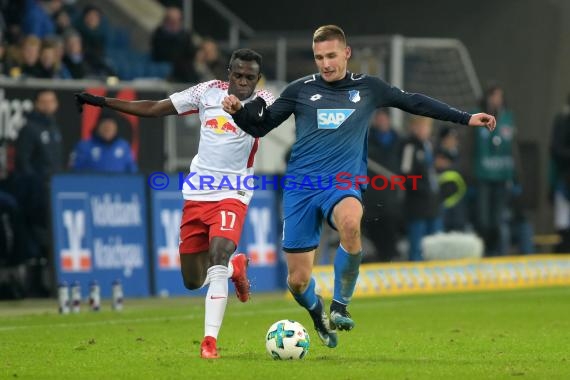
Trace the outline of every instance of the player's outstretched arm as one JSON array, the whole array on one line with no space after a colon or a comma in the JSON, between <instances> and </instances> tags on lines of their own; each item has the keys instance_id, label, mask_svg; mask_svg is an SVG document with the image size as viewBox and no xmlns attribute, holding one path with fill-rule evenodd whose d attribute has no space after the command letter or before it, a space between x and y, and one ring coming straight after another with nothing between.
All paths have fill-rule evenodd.
<instances>
[{"instance_id":1,"label":"player's outstretched arm","mask_svg":"<svg viewBox=\"0 0 570 380\"><path fill-rule=\"evenodd\" d=\"M147 100L129 101L119 99L93 95L86 92L75 93L76 102L79 112L82 112L82 109L85 104L100 107L107 107L122 112L142 117L157 117L169 115L174 115L178 114L171 100L167 99L156 101Z\"/></svg>"},{"instance_id":2,"label":"player's outstretched arm","mask_svg":"<svg viewBox=\"0 0 570 380\"><path fill-rule=\"evenodd\" d=\"M471 114L467 112L459 110L443 102L420 93L409 93L390 85L378 78L370 78L374 90L380 101L378 106L390 106L399 108L407 112L432 118L444 121L449 121L460 124L477 127L485 127L491 131L495 130L496 122L495 118L491 115L483 113Z\"/></svg>"},{"instance_id":3,"label":"player's outstretched arm","mask_svg":"<svg viewBox=\"0 0 570 380\"><path fill-rule=\"evenodd\" d=\"M469 121L469 126L478 127L485 127L491 132L495 129L496 125L496 120L494 116L484 113L478 113L472 115Z\"/></svg>"}]
</instances>

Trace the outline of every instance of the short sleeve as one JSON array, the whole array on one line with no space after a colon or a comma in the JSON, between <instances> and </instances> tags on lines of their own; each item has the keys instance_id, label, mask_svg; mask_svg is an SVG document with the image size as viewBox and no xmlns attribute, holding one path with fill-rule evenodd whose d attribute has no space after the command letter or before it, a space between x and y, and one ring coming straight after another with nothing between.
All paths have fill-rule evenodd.
<instances>
[{"instance_id":1,"label":"short sleeve","mask_svg":"<svg viewBox=\"0 0 570 380\"><path fill-rule=\"evenodd\" d=\"M194 111L200 107L201 103L202 95L210 88L218 86L221 81L215 80L211 80L213 81L204 82L197 85L189 88L180 92L174 93L169 97L173 104L178 114L182 114Z\"/></svg>"},{"instance_id":2,"label":"short sleeve","mask_svg":"<svg viewBox=\"0 0 570 380\"><path fill-rule=\"evenodd\" d=\"M275 98L273 94L267 90L261 90L257 92L257 96L261 98L265 101L266 105L269 106L275 101Z\"/></svg>"}]
</instances>

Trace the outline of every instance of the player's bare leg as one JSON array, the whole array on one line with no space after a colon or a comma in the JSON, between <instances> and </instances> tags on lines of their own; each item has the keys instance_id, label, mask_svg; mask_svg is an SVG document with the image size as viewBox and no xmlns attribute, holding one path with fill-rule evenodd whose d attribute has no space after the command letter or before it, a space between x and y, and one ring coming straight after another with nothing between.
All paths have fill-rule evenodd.
<instances>
[{"instance_id":1,"label":"player's bare leg","mask_svg":"<svg viewBox=\"0 0 570 380\"><path fill-rule=\"evenodd\" d=\"M333 221L339 232L340 238L340 244L335 256L334 265L335 276L333 301L330 308L331 322L340 330L351 330L355 325L353 320L347 309L355 288L359 273L359 268L362 257L361 232L360 229L363 210L361 202L357 199L353 197L348 197L341 200L333 209Z\"/></svg>"},{"instance_id":2,"label":"player's bare leg","mask_svg":"<svg viewBox=\"0 0 570 380\"><path fill-rule=\"evenodd\" d=\"M241 302L245 302L249 299L250 291L250 283L247 277L247 269L249 260L246 255L242 253L238 253L228 256L228 252L233 252L235 249L235 244L230 240L220 237L214 237L211 242L211 246L210 251L212 252L211 261L211 266L218 265L226 265L228 268L228 276L232 281L236 291L236 296ZM215 264L217 263L226 263L224 264Z\"/></svg>"},{"instance_id":3,"label":"player's bare leg","mask_svg":"<svg viewBox=\"0 0 570 380\"><path fill-rule=\"evenodd\" d=\"M287 282L289 289L296 301L308 311L314 323L315 328L321 341L330 348L336 347L337 343L337 336L336 331L330 329L330 325L322 297L315 293L315 280L311 277L312 272L315 250L308 251L310 252L294 253L287 253L286 257L288 268L288 275Z\"/></svg>"},{"instance_id":4,"label":"player's bare leg","mask_svg":"<svg viewBox=\"0 0 570 380\"><path fill-rule=\"evenodd\" d=\"M204 286L208 283L207 278L207 270L210 265L210 256L208 251L192 254L180 254L181 271L184 285L187 289L192 290L198 289Z\"/></svg>"}]
</instances>

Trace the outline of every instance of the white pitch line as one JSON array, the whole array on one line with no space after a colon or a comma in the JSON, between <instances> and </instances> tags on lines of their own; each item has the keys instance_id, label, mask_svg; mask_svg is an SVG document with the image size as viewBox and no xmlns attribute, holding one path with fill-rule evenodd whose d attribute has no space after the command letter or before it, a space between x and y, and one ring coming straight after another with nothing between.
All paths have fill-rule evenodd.
<instances>
[{"instance_id":1,"label":"white pitch line","mask_svg":"<svg viewBox=\"0 0 570 380\"><path fill-rule=\"evenodd\" d=\"M144 318L124 319L107 320L87 322L69 323L62 323L30 325L14 326L8 326L0 327L0 332L34 328L55 328L59 327L64 328L77 327L94 326L112 324L118 325L121 324L128 324L132 323L135 324L159 321L182 320L190 320L204 317L201 315L184 315L182 316L175 316L153 317ZM230 316L248 316L262 314L269 314L276 313L276 310L264 310L262 311L238 311L230 313ZM302 310L298 307L294 308L279 309L279 312L292 312Z\"/></svg>"}]
</instances>

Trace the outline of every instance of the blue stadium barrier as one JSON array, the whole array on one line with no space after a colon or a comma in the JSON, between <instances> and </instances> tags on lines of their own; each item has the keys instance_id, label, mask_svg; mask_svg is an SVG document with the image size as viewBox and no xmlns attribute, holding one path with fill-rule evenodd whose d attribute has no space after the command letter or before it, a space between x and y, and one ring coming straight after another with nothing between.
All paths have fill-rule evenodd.
<instances>
[{"instance_id":1,"label":"blue stadium barrier","mask_svg":"<svg viewBox=\"0 0 570 380\"><path fill-rule=\"evenodd\" d=\"M177 174L169 175L169 185L161 190L154 190L149 187L146 176L140 175L79 174L61 174L53 176L51 198L54 252L57 280L69 282L80 281L83 289L83 296L87 296L88 283L94 280L100 282L103 297L110 297L112 280L119 279L123 282L125 297L142 297L150 295L203 295L205 290L189 292L183 286L178 255L179 229L183 201L179 186L182 181ZM249 276L252 283L252 292L264 292L284 289L284 264L280 256L278 199L275 190L257 190L251 200L238 251L247 253L250 259Z\"/></svg>"},{"instance_id":2,"label":"blue stadium barrier","mask_svg":"<svg viewBox=\"0 0 570 380\"><path fill-rule=\"evenodd\" d=\"M82 296L86 297L89 283L94 280L99 282L103 297L111 297L111 283L118 279L122 281L125 297L142 297L150 295L148 245L147 241L148 231L147 210L144 177L137 175L81 175L61 174L53 177L51 185L52 224L56 273L58 282L65 281L70 284L78 280L82 286Z\"/></svg>"}]
</instances>

